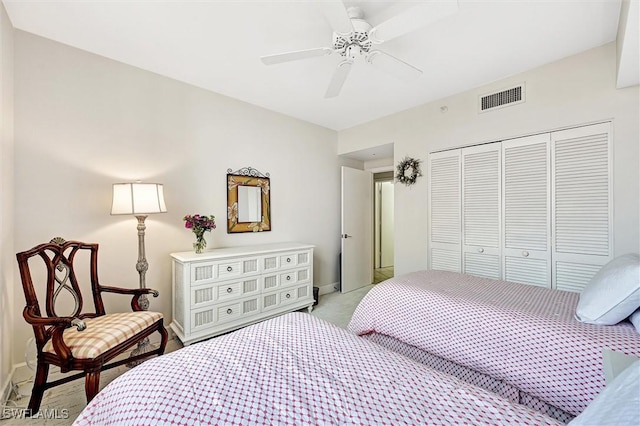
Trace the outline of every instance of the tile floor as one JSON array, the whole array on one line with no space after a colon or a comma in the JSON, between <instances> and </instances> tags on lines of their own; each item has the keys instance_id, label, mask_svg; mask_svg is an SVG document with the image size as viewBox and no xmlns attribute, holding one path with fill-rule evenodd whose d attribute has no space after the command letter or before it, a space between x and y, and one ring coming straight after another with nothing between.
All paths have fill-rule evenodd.
<instances>
[{"instance_id":1,"label":"tile floor","mask_svg":"<svg viewBox=\"0 0 640 426\"><path fill-rule=\"evenodd\" d=\"M84 382L81 378L69 383L59 386L45 392L43 400L41 414L46 414L51 418L32 418L28 419L12 418L0 421L0 426L31 425L63 426L70 425L86 405L84 393ZM311 314L346 329L353 312L362 298L374 285L370 285L345 294L335 292L319 296L319 302ZM10 418L13 410L18 410L28 404L29 396L31 390L32 382L21 384L19 392L25 396L17 399L13 397L7 404L7 408L3 409L3 417L6 413ZM101 373L101 389L111 381L128 370L124 365ZM167 345L167 352L179 349L182 344L176 339L171 339ZM54 377L52 372L50 379Z\"/></svg>"}]
</instances>

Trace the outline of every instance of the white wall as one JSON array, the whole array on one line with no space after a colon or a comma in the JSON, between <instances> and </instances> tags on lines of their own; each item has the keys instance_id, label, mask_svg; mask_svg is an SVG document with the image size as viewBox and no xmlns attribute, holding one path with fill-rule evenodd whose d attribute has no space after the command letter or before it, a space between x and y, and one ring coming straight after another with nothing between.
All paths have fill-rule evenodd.
<instances>
[{"instance_id":1,"label":"white wall","mask_svg":"<svg viewBox=\"0 0 640 426\"><path fill-rule=\"evenodd\" d=\"M395 160L408 156L418 158L426 162L428 153L432 151L504 139L598 121L613 119L614 137L614 254L640 251L639 210L640 187L639 164L640 131L639 86L616 90L616 43L606 45L473 90L456 95L340 132L338 146L339 155L393 142ZM395 272L402 273L427 268L427 173L414 186L395 185ZM526 103L482 114L477 113L477 96L526 81ZM442 114L440 106L448 106L448 112ZM474 72L471 63L468 72Z\"/></svg>"},{"instance_id":2,"label":"white wall","mask_svg":"<svg viewBox=\"0 0 640 426\"><path fill-rule=\"evenodd\" d=\"M13 249L13 28L5 10L4 5L0 4L0 194L0 259L0 400L2 400L11 372L11 346L13 327L15 320L16 311L13 307L14 279L13 271L15 260Z\"/></svg>"},{"instance_id":3,"label":"white wall","mask_svg":"<svg viewBox=\"0 0 640 426\"><path fill-rule=\"evenodd\" d=\"M13 28L7 16L4 5L0 3L0 401L11 372L11 340L16 311L13 307L13 300L15 287L14 278L14 273L13 216L13 112Z\"/></svg>"},{"instance_id":4,"label":"white wall","mask_svg":"<svg viewBox=\"0 0 640 426\"><path fill-rule=\"evenodd\" d=\"M147 274L147 285L161 291L160 299L151 299L152 308L163 312L170 323L171 284L169 252L191 250L195 235L182 227L184 214L214 214L219 227L207 236L208 248L288 241L297 241L316 245L314 286L330 285L338 281L340 160L337 156L337 133L323 128L22 32L15 31L15 243L16 251L22 251L56 236L100 243L99 270L102 284L136 287L139 280L135 267L137 256L136 219L126 216L110 216L111 183L134 180L163 183L168 212L147 218L146 249L150 268ZM248 165L271 175L272 231L258 234L226 234L226 168L235 170ZM30 332L23 321L17 320L15 327L14 359L19 360ZM110 298L106 308L129 309L128 300ZM22 293L15 294L15 306L24 305Z\"/></svg>"}]
</instances>

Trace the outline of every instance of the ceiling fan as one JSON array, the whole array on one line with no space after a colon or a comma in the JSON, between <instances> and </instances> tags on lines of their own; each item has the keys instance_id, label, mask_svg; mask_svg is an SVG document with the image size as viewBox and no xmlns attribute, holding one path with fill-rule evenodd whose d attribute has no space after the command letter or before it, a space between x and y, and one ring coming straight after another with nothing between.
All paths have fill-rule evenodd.
<instances>
[{"instance_id":1,"label":"ceiling fan","mask_svg":"<svg viewBox=\"0 0 640 426\"><path fill-rule=\"evenodd\" d=\"M361 7L354 6L347 8L341 1L324 1L317 3L333 30L333 42L331 47L322 47L264 56L260 58L264 64L269 65L328 55L335 53L341 57L324 97L329 98L338 96L348 76L355 61L359 59L402 80L410 81L420 76L423 72L414 66L381 50L375 49L375 46L425 26L457 11L458 7L457 0L422 1L415 6L375 26L371 26L365 19Z\"/></svg>"}]
</instances>

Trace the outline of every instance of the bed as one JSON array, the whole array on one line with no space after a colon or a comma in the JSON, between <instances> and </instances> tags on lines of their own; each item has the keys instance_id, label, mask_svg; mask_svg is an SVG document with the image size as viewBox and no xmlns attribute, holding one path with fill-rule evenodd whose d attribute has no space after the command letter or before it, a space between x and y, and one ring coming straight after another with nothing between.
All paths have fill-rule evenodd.
<instances>
[{"instance_id":1,"label":"bed","mask_svg":"<svg viewBox=\"0 0 640 426\"><path fill-rule=\"evenodd\" d=\"M363 299L355 311L348 328L353 332L420 362L496 393L514 402L519 402L565 422L582 412L605 385L602 362L603 348L640 357L640 336L629 322L613 326L586 324L574 319L580 294L443 271L421 271L393 278L375 286Z\"/></svg>"},{"instance_id":2,"label":"bed","mask_svg":"<svg viewBox=\"0 0 640 426\"><path fill-rule=\"evenodd\" d=\"M291 313L194 345L146 362L122 375L109 384L92 400L75 421L74 425L219 424L341 424L514 424L553 425L559 423L549 417L521 405L512 403L494 394L432 369L305 313Z\"/></svg>"}]
</instances>

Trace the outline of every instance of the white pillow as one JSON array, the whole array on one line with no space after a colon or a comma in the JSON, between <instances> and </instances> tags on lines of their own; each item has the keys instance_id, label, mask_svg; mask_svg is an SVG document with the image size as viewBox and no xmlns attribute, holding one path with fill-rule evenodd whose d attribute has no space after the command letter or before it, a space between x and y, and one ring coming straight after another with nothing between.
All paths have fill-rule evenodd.
<instances>
[{"instance_id":1,"label":"white pillow","mask_svg":"<svg viewBox=\"0 0 640 426\"><path fill-rule=\"evenodd\" d=\"M640 308L630 315L629 319L634 326L636 330L640 333Z\"/></svg>"},{"instance_id":2,"label":"white pillow","mask_svg":"<svg viewBox=\"0 0 640 426\"><path fill-rule=\"evenodd\" d=\"M576 311L576 316L579 321L593 324L612 325L624 320L640 306L640 257L636 254L628 254L618 257L603 266L582 291Z\"/></svg>"},{"instance_id":3,"label":"white pillow","mask_svg":"<svg viewBox=\"0 0 640 426\"><path fill-rule=\"evenodd\" d=\"M622 372L608 385L599 394L587 407L584 411L568 424L572 426L585 425L640 425L640 360L633 363Z\"/></svg>"}]
</instances>

